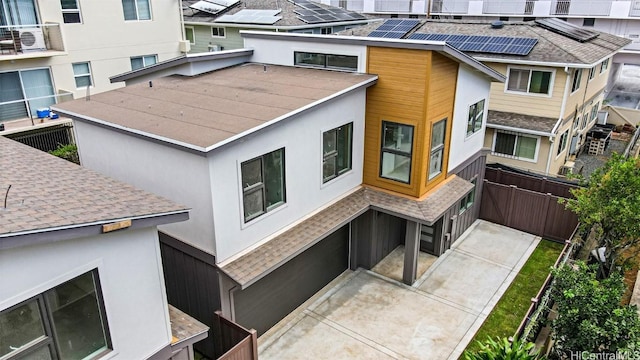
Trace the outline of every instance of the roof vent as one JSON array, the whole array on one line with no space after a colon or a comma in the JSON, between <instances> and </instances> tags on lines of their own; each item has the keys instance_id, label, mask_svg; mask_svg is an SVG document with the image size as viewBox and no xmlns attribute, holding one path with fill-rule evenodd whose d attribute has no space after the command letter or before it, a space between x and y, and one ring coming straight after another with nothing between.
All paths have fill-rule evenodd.
<instances>
[{"instance_id":1,"label":"roof vent","mask_svg":"<svg viewBox=\"0 0 640 360\"><path fill-rule=\"evenodd\" d=\"M491 28L495 29L499 29L503 28L504 24L503 22L498 20L491 23Z\"/></svg>"}]
</instances>

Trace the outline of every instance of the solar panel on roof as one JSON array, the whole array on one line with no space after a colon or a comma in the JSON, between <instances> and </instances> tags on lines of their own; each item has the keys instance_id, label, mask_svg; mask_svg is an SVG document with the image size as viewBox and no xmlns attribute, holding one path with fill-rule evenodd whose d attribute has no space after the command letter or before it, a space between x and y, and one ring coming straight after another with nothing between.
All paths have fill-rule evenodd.
<instances>
[{"instance_id":1,"label":"solar panel on roof","mask_svg":"<svg viewBox=\"0 0 640 360\"><path fill-rule=\"evenodd\" d=\"M487 36L466 35L458 34L433 34L414 33L408 37L409 39L433 41L444 41L448 44L462 51L473 52L482 52L499 54L518 55L528 55L529 53L537 43L537 39L533 38L521 38L509 37Z\"/></svg>"},{"instance_id":2,"label":"solar panel on roof","mask_svg":"<svg viewBox=\"0 0 640 360\"><path fill-rule=\"evenodd\" d=\"M332 22L362 20L367 19L363 15L355 12L339 8L324 8L313 2L306 0L288 0L298 6L294 11L294 12L301 21L311 24Z\"/></svg>"},{"instance_id":3,"label":"solar panel on roof","mask_svg":"<svg viewBox=\"0 0 640 360\"><path fill-rule=\"evenodd\" d=\"M556 18L547 18L534 21L537 23L537 24L551 31L570 38L576 40L580 42L586 42L592 40L600 35L596 32L585 29Z\"/></svg>"},{"instance_id":4,"label":"solar panel on roof","mask_svg":"<svg viewBox=\"0 0 640 360\"><path fill-rule=\"evenodd\" d=\"M419 20L407 19L391 19L386 21L368 35L368 37L398 38L398 39L403 37L417 25L421 22Z\"/></svg>"},{"instance_id":5,"label":"solar panel on roof","mask_svg":"<svg viewBox=\"0 0 640 360\"><path fill-rule=\"evenodd\" d=\"M373 31L367 35L369 36L367 37L382 37L388 32L386 31Z\"/></svg>"},{"instance_id":6,"label":"solar panel on roof","mask_svg":"<svg viewBox=\"0 0 640 360\"><path fill-rule=\"evenodd\" d=\"M238 12L232 15L226 14L221 16L216 19L216 22L240 23L255 24L273 24L282 18L282 16L277 16L282 10L271 10L249 9L243 9Z\"/></svg>"}]
</instances>

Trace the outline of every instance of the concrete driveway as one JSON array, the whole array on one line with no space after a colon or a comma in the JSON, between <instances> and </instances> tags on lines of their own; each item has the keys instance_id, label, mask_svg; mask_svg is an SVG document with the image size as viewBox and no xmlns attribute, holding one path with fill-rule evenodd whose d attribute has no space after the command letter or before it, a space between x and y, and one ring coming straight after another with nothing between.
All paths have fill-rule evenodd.
<instances>
[{"instance_id":1,"label":"concrete driveway","mask_svg":"<svg viewBox=\"0 0 640 360\"><path fill-rule=\"evenodd\" d=\"M442 256L411 287L363 269L343 274L327 288L260 338L260 359L298 359L302 358L327 359L457 359L539 242L539 237L479 220Z\"/></svg>"}]
</instances>

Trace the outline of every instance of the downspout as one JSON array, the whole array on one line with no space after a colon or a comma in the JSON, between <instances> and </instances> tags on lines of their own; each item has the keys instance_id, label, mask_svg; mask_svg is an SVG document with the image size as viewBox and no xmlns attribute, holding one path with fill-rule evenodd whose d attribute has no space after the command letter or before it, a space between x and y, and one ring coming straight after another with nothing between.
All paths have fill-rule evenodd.
<instances>
[{"instance_id":1,"label":"downspout","mask_svg":"<svg viewBox=\"0 0 640 360\"><path fill-rule=\"evenodd\" d=\"M570 74L569 67L565 65L564 71L567 75L565 86L565 89L561 106L559 118L551 132L553 134L549 138L550 143L548 157L545 172L546 176L549 174L551 159L552 159L554 139L557 131L563 120L564 110L565 112L568 97L569 95L569 84L571 79Z\"/></svg>"},{"instance_id":2,"label":"downspout","mask_svg":"<svg viewBox=\"0 0 640 360\"><path fill-rule=\"evenodd\" d=\"M181 38L186 41L186 34L185 29L184 22L183 5L182 0L179 1L180 13L180 18L181 34Z\"/></svg>"}]
</instances>

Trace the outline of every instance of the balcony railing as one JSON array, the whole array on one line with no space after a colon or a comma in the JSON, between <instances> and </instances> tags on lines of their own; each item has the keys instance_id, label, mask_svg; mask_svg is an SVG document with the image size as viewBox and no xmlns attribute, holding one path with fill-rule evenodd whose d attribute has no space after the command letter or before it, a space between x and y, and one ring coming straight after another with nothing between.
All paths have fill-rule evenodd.
<instances>
[{"instance_id":1,"label":"balcony railing","mask_svg":"<svg viewBox=\"0 0 640 360\"><path fill-rule=\"evenodd\" d=\"M0 26L0 60L7 60L10 55L11 60L17 56L31 57L38 56L49 56L46 52L57 51L64 51L64 45L59 23L44 23L46 24L26 25L16 25Z\"/></svg>"},{"instance_id":2,"label":"balcony railing","mask_svg":"<svg viewBox=\"0 0 640 360\"><path fill-rule=\"evenodd\" d=\"M465 14L468 12L469 4L469 0L433 0L431 3L431 14Z\"/></svg>"},{"instance_id":3,"label":"balcony railing","mask_svg":"<svg viewBox=\"0 0 640 360\"><path fill-rule=\"evenodd\" d=\"M536 0L516 0L512 1L490 0L485 0L483 3L483 14L525 15L529 15L533 14L535 4Z\"/></svg>"},{"instance_id":4,"label":"balcony railing","mask_svg":"<svg viewBox=\"0 0 640 360\"><path fill-rule=\"evenodd\" d=\"M572 0L554 0L551 4L551 10L550 8L551 15L564 16L566 15L571 16L609 16L611 10L612 0L584 0L580 1Z\"/></svg>"},{"instance_id":5,"label":"balcony railing","mask_svg":"<svg viewBox=\"0 0 640 360\"><path fill-rule=\"evenodd\" d=\"M59 91L59 94L37 97L33 97L26 99L22 99L10 101L0 102L0 123L12 120L23 119L31 119L31 125L35 124L34 119L38 118L37 110L47 108L52 105L58 103L71 100L73 99L73 93L66 91Z\"/></svg>"},{"instance_id":6,"label":"balcony railing","mask_svg":"<svg viewBox=\"0 0 640 360\"><path fill-rule=\"evenodd\" d=\"M410 12L411 8L411 0L375 0L374 6L376 12Z\"/></svg>"},{"instance_id":7,"label":"balcony railing","mask_svg":"<svg viewBox=\"0 0 640 360\"><path fill-rule=\"evenodd\" d=\"M640 1L636 0L637 1L632 1L631 4L629 16L640 16Z\"/></svg>"}]
</instances>

